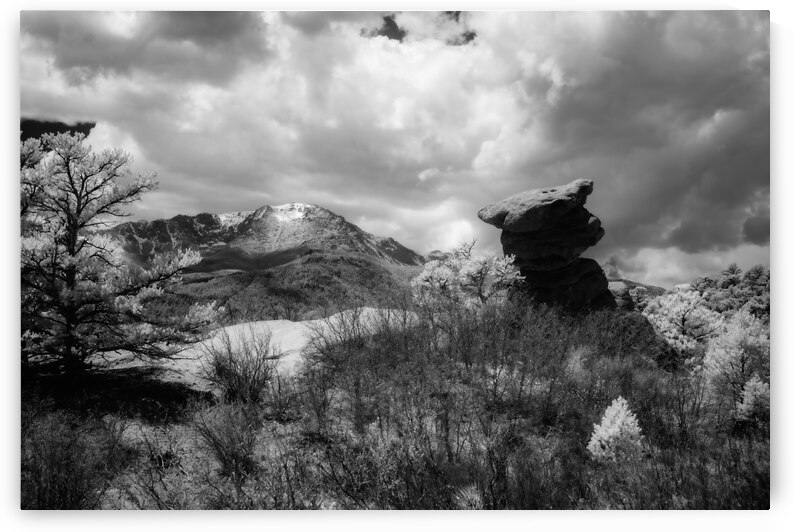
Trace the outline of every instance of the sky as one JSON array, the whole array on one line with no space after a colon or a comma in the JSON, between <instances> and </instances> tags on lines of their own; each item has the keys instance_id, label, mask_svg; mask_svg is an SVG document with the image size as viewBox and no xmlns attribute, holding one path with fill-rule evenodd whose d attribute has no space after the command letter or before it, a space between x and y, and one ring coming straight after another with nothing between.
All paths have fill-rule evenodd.
<instances>
[{"instance_id":1,"label":"sky","mask_svg":"<svg viewBox=\"0 0 794 532\"><path fill-rule=\"evenodd\" d=\"M595 182L586 207L601 219L607 235L587 253L629 279L669 287L737 263L744 268L769 261L770 121L769 12L667 12L424 12L176 13L22 12L20 40L21 117L41 120L96 123L87 139L96 149L119 147L134 155L134 172L156 172L161 186L132 208L134 217L150 219L203 212L243 211L291 202L313 203L332 210L373 234L392 237L422 254L476 238L480 250L499 251L499 230L478 220L477 211L486 204L528 189L563 184L582 177Z\"/></svg>"}]
</instances>

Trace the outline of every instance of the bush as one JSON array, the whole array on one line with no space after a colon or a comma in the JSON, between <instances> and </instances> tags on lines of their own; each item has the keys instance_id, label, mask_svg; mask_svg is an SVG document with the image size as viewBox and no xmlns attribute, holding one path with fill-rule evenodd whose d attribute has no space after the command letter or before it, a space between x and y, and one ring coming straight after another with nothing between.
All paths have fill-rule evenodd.
<instances>
[{"instance_id":1,"label":"bush","mask_svg":"<svg viewBox=\"0 0 794 532\"><path fill-rule=\"evenodd\" d=\"M198 411L193 422L193 426L200 439L218 462L220 475L231 479L236 482L241 483L259 468L254 454L259 430L263 424L256 407L249 405L224 404L202 408Z\"/></svg>"},{"instance_id":2,"label":"bush","mask_svg":"<svg viewBox=\"0 0 794 532\"><path fill-rule=\"evenodd\" d=\"M295 439L296 432L277 424L271 424L262 429L268 432L268 444L263 446L261 455L257 457L257 469L241 479L207 476L203 479L206 487L203 508L210 509L258 510L267 509L314 509L329 508L328 497L318 476L316 464L316 453L308 450Z\"/></svg>"},{"instance_id":3,"label":"bush","mask_svg":"<svg viewBox=\"0 0 794 532\"><path fill-rule=\"evenodd\" d=\"M83 420L70 413L58 411L35 416L23 422L22 446L22 476L21 509L92 509L97 508L113 477L121 469L126 454L121 444L122 426L111 421L105 422L93 419Z\"/></svg>"},{"instance_id":4,"label":"bush","mask_svg":"<svg viewBox=\"0 0 794 532\"><path fill-rule=\"evenodd\" d=\"M218 335L202 347L208 360L204 367L204 378L219 388L223 402L260 403L265 397L281 354L277 348L271 346L271 335L269 331L258 332L250 325L245 329L238 328L234 334L230 334L228 329L222 329Z\"/></svg>"},{"instance_id":5,"label":"bush","mask_svg":"<svg viewBox=\"0 0 794 532\"><path fill-rule=\"evenodd\" d=\"M600 424L594 425L592 436L587 447L592 456L598 460L610 460L615 461L635 458L641 452L642 442L642 434L635 415L631 412L625 399L619 395L606 410Z\"/></svg>"},{"instance_id":6,"label":"bush","mask_svg":"<svg viewBox=\"0 0 794 532\"><path fill-rule=\"evenodd\" d=\"M142 441L143 449L142 458L132 471L130 477L130 485L125 490L134 505L140 509L176 510L194 508L196 497L190 493L188 477L184 461L185 450L176 434L163 427L159 427L150 433L144 431Z\"/></svg>"}]
</instances>

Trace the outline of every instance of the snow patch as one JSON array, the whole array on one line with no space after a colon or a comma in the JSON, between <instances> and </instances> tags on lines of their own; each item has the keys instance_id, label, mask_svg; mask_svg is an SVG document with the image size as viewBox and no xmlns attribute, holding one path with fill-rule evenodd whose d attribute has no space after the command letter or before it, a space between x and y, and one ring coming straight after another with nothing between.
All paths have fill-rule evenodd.
<instances>
[{"instance_id":1,"label":"snow patch","mask_svg":"<svg viewBox=\"0 0 794 532\"><path fill-rule=\"evenodd\" d=\"M236 226L243 222L251 213L251 211L241 211L237 212L233 212L220 214L217 215L222 227L226 228Z\"/></svg>"},{"instance_id":2,"label":"snow patch","mask_svg":"<svg viewBox=\"0 0 794 532\"><path fill-rule=\"evenodd\" d=\"M274 216L280 221L290 221L304 218L307 212L311 209L311 205L300 203L291 203L272 207Z\"/></svg>"}]
</instances>

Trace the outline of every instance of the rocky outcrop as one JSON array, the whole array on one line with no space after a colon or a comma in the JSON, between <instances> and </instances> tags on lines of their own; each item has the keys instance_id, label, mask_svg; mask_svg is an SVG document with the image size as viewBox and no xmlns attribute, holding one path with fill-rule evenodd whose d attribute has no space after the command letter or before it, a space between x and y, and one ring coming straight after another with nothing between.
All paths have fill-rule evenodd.
<instances>
[{"instance_id":1,"label":"rocky outcrop","mask_svg":"<svg viewBox=\"0 0 794 532\"><path fill-rule=\"evenodd\" d=\"M609 289L615 299L616 303L618 309L627 310L635 310L635 303L630 293L630 289L623 281L609 281Z\"/></svg>"},{"instance_id":2,"label":"rocky outcrop","mask_svg":"<svg viewBox=\"0 0 794 532\"><path fill-rule=\"evenodd\" d=\"M527 191L486 206L477 213L480 219L502 230L501 241L504 253L515 256L515 261L526 281L527 288L537 301L552 304L560 304L572 308L588 308L615 307L615 300L609 289L607 279L598 263L591 259L579 258L585 250L598 243L604 235L600 220L584 208L587 196L593 192L593 181L580 179L563 186Z\"/></svg>"}]
</instances>

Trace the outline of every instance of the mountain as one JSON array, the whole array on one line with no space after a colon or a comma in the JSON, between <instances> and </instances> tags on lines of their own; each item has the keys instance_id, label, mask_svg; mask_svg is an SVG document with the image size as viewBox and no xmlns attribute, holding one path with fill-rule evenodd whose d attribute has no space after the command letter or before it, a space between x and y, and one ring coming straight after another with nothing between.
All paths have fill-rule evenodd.
<instances>
[{"instance_id":1,"label":"mountain","mask_svg":"<svg viewBox=\"0 0 794 532\"><path fill-rule=\"evenodd\" d=\"M109 229L108 233L121 240L124 249L135 262L145 263L153 254L187 248L199 251L203 261L191 270L204 272L232 269L249 271L265 269L288 263L302 256L317 252L359 253L389 264L416 266L424 263L423 257L392 239L374 236L327 209L302 203L291 203L278 206L264 206L254 211L219 214L202 213L195 216L179 215L167 220L141 221L123 223Z\"/></svg>"}]
</instances>

